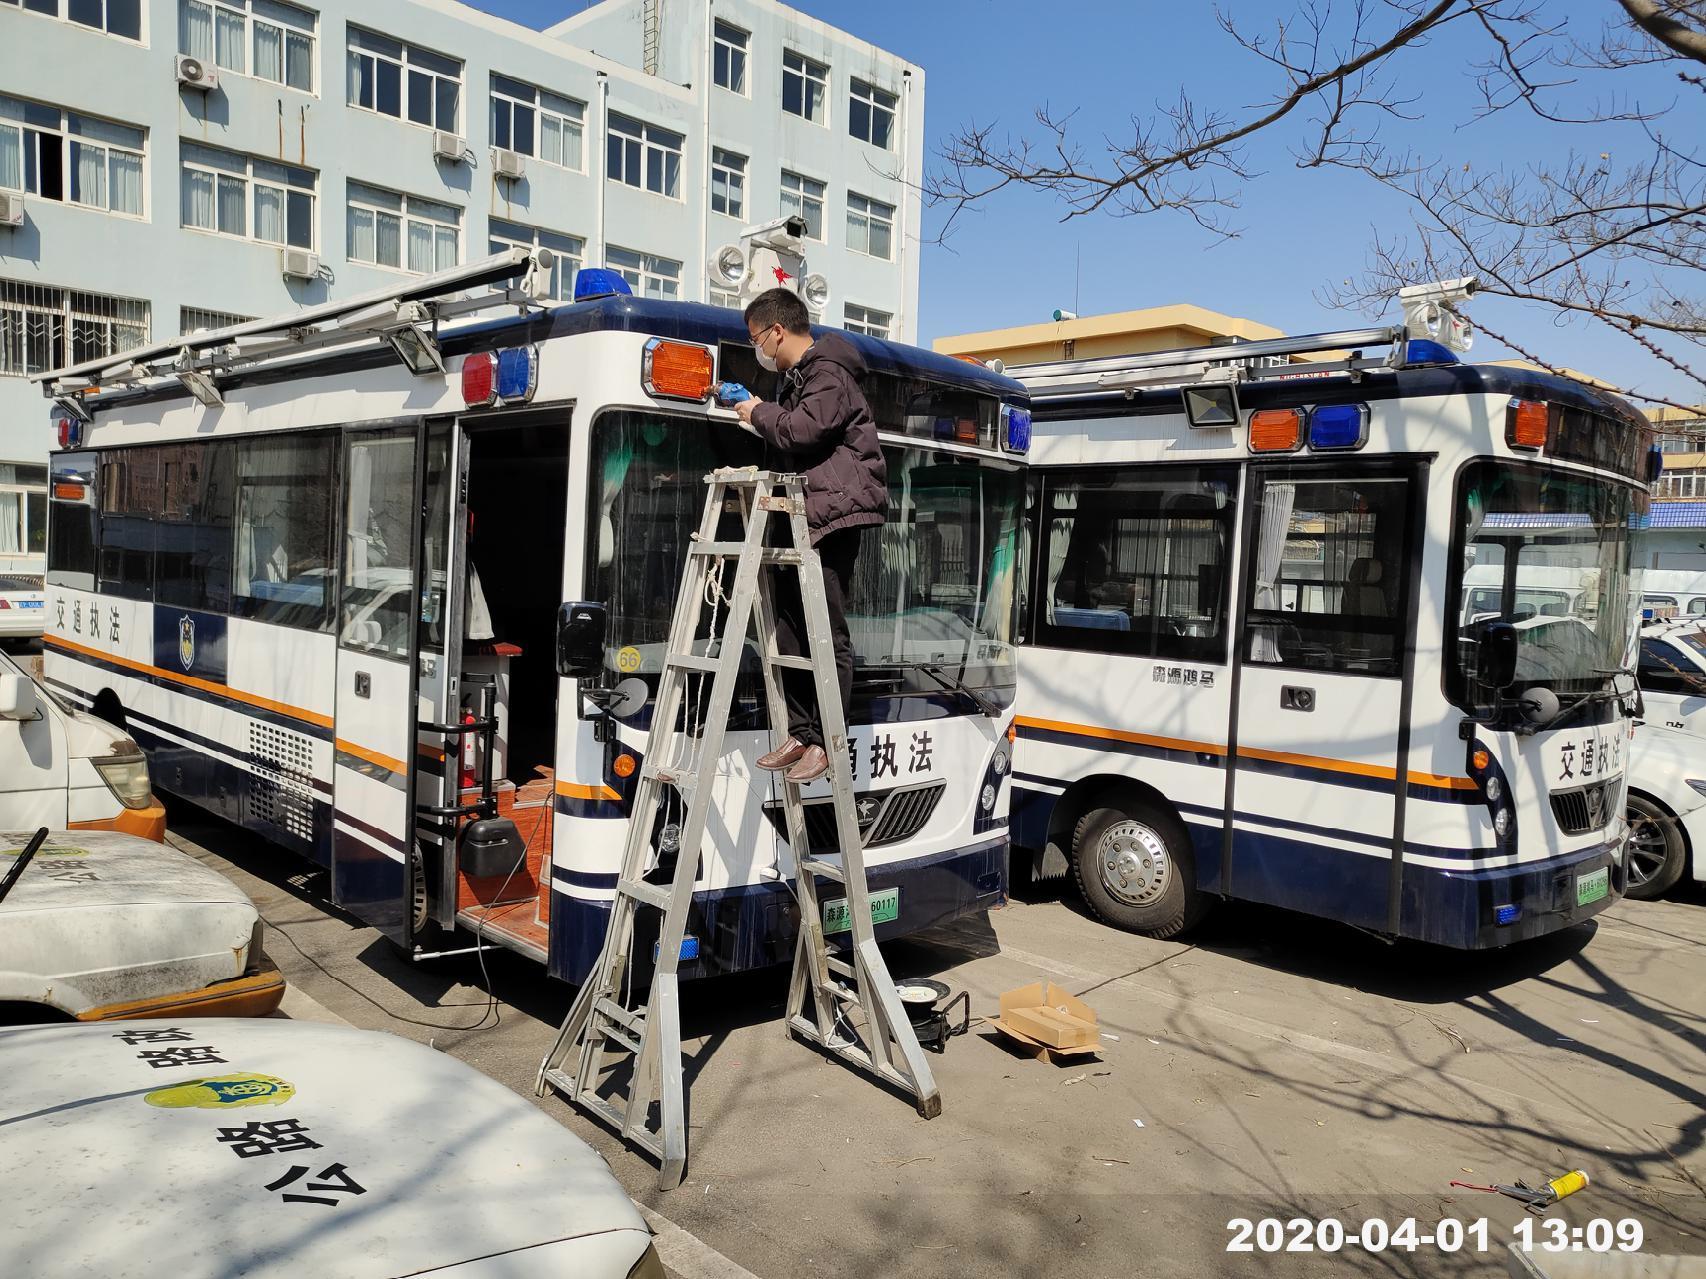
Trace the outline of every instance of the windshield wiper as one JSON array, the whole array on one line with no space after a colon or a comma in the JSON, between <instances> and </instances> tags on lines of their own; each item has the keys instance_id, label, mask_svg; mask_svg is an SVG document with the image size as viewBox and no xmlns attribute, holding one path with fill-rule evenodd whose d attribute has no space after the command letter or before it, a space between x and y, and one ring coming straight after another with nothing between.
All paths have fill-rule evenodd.
<instances>
[{"instance_id":1,"label":"windshield wiper","mask_svg":"<svg viewBox=\"0 0 1706 1279\"><path fill-rule=\"evenodd\" d=\"M951 673L938 663L912 663L909 668L921 671L934 679L945 689L963 695L975 705L982 714L992 719L1000 717L1001 708L983 694L966 684L960 676Z\"/></svg>"}]
</instances>

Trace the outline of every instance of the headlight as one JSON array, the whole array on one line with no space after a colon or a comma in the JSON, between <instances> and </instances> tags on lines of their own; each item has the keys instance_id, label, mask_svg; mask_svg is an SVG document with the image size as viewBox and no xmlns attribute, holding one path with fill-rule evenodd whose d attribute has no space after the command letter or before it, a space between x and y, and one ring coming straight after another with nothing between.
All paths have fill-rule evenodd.
<instances>
[{"instance_id":1,"label":"headlight","mask_svg":"<svg viewBox=\"0 0 1706 1279\"><path fill-rule=\"evenodd\" d=\"M1009 765L1009 758L1006 749L998 748L993 757L992 765L995 775L999 777L1005 774Z\"/></svg>"},{"instance_id":2,"label":"headlight","mask_svg":"<svg viewBox=\"0 0 1706 1279\"><path fill-rule=\"evenodd\" d=\"M1499 800L1502 794L1502 787L1498 778L1494 776L1488 778L1485 784L1485 792L1488 800L1495 802Z\"/></svg>"},{"instance_id":3,"label":"headlight","mask_svg":"<svg viewBox=\"0 0 1706 1279\"><path fill-rule=\"evenodd\" d=\"M1698 793L1706 796L1706 780L1694 779L1686 779L1686 784L1692 789Z\"/></svg>"},{"instance_id":4,"label":"headlight","mask_svg":"<svg viewBox=\"0 0 1706 1279\"><path fill-rule=\"evenodd\" d=\"M152 799L149 774L145 757L138 754L133 756L118 756L93 759L91 762L115 797L127 808L138 809L148 807Z\"/></svg>"},{"instance_id":5,"label":"headlight","mask_svg":"<svg viewBox=\"0 0 1706 1279\"><path fill-rule=\"evenodd\" d=\"M1497 812L1494 819L1495 832L1501 838L1505 836L1510 826L1510 814L1508 809L1501 808Z\"/></svg>"},{"instance_id":6,"label":"headlight","mask_svg":"<svg viewBox=\"0 0 1706 1279\"><path fill-rule=\"evenodd\" d=\"M661 828L658 839L659 851L665 854L675 854L680 850L681 828L678 823L668 823Z\"/></svg>"},{"instance_id":7,"label":"headlight","mask_svg":"<svg viewBox=\"0 0 1706 1279\"><path fill-rule=\"evenodd\" d=\"M992 810L995 804L997 795L996 788L993 784L987 784L983 787L980 797L981 807L986 812Z\"/></svg>"}]
</instances>

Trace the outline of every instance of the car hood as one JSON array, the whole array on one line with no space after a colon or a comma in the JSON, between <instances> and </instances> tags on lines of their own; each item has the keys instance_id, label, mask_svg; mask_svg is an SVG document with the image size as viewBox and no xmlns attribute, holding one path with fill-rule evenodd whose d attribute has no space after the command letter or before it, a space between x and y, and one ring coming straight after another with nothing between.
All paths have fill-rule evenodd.
<instances>
[{"instance_id":1,"label":"car hood","mask_svg":"<svg viewBox=\"0 0 1706 1279\"><path fill-rule=\"evenodd\" d=\"M500 1256L504 1275L558 1274L624 1277L650 1241L639 1214L598 1154L535 1106L450 1056L388 1034L279 1019L202 1019L179 1022L140 1021L0 1030L0 1122L12 1144L53 1175L10 1179L0 1241L9 1272L27 1274L318 1276L369 1279L468 1265L482 1274Z\"/></svg>"},{"instance_id":2,"label":"car hood","mask_svg":"<svg viewBox=\"0 0 1706 1279\"><path fill-rule=\"evenodd\" d=\"M1687 785L1687 779L1706 780L1706 736L1647 722L1637 725L1630 745L1629 773L1631 789L1649 792L1665 800L1679 814L1706 804L1706 797Z\"/></svg>"}]
</instances>

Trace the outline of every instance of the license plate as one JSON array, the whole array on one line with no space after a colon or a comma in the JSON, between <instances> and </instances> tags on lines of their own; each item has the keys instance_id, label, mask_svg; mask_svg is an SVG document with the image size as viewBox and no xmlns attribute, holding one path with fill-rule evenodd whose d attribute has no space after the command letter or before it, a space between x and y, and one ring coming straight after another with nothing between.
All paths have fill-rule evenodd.
<instances>
[{"instance_id":1,"label":"license plate","mask_svg":"<svg viewBox=\"0 0 1706 1279\"><path fill-rule=\"evenodd\" d=\"M40 609L44 607L44 601L38 600L25 600L19 602L19 607L26 609Z\"/></svg>"},{"instance_id":2,"label":"license plate","mask_svg":"<svg viewBox=\"0 0 1706 1279\"><path fill-rule=\"evenodd\" d=\"M899 886L873 893L869 897L872 924L896 921L899 911ZM846 898L823 901L822 908L824 933L829 934L851 931L851 917Z\"/></svg>"},{"instance_id":3,"label":"license plate","mask_svg":"<svg viewBox=\"0 0 1706 1279\"><path fill-rule=\"evenodd\" d=\"M1576 883L1576 898L1578 906L1583 906L1604 898L1609 892L1609 868L1603 868L1578 876Z\"/></svg>"}]
</instances>

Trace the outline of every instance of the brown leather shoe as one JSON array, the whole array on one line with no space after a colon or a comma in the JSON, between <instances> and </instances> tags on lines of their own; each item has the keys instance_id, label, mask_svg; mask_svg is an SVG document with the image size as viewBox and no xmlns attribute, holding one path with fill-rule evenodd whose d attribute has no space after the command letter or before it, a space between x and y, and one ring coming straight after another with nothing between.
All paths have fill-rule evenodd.
<instances>
[{"instance_id":1,"label":"brown leather shoe","mask_svg":"<svg viewBox=\"0 0 1706 1279\"><path fill-rule=\"evenodd\" d=\"M790 735L780 746L758 758L755 764L758 768L771 771L786 769L793 765L805 754L807 746Z\"/></svg>"},{"instance_id":2,"label":"brown leather shoe","mask_svg":"<svg viewBox=\"0 0 1706 1279\"><path fill-rule=\"evenodd\" d=\"M824 747L815 744L805 748L795 764L785 773L785 780L795 784L804 784L818 779L825 775L829 768L829 759Z\"/></svg>"}]
</instances>

